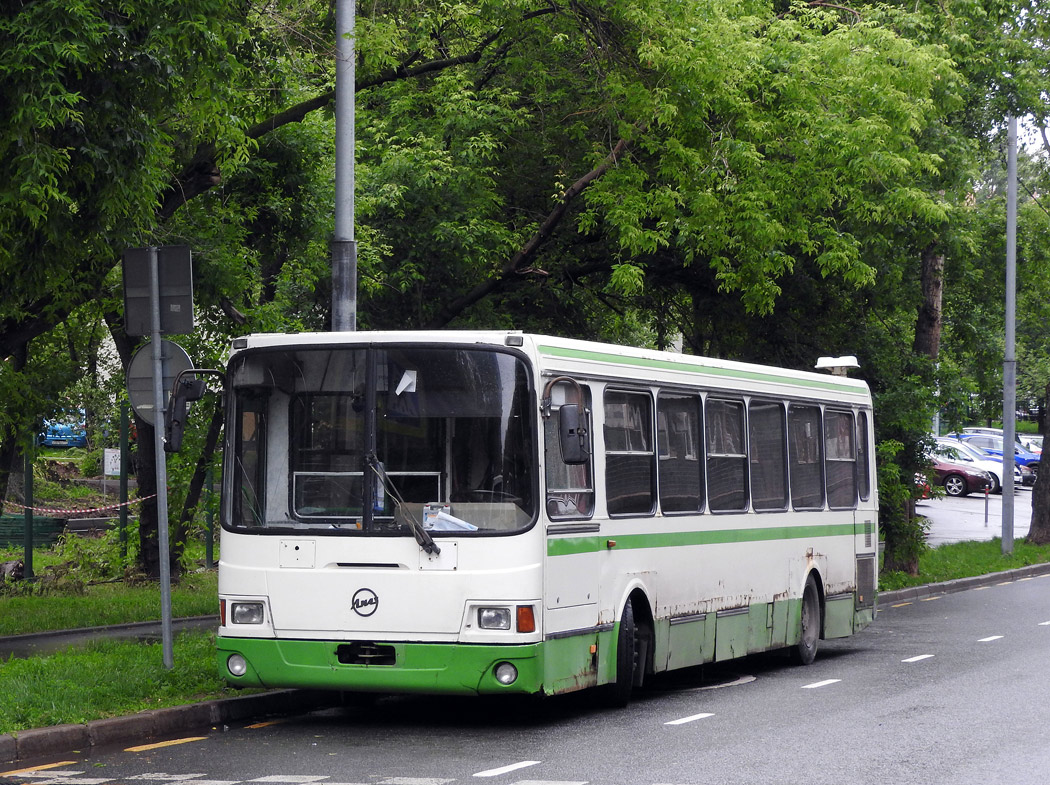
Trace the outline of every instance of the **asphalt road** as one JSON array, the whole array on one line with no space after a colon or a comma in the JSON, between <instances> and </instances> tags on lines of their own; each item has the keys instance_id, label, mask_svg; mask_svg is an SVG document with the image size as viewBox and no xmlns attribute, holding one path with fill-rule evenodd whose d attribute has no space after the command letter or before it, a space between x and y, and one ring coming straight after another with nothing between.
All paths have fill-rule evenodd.
<instances>
[{"instance_id":1,"label":"asphalt road","mask_svg":"<svg viewBox=\"0 0 1050 785\"><path fill-rule=\"evenodd\" d=\"M920 501L917 505L917 512L930 520L931 525L927 538L928 543L933 546L954 542L974 540L989 540L1002 535L1003 495L974 494L963 497L943 497ZM1014 489L1014 539L1021 539L1027 535L1031 519L1031 504L1032 492L1030 487Z\"/></svg>"},{"instance_id":2,"label":"asphalt road","mask_svg":"<svg viewBox=\"0 0 1050 785\"><path fill-rule=\"evenodd\" d=\"M0 783L50 785L286 783L290 785L442 785L489 782L505 785L567 785L572 782L617 785L686 785L752 783L884 783L946 785L1046 783L1050 762L1050 683L1044 673L1050 634L1050 577L1016 581L883 608L875 624L851 639L823 643L815 665L795 667L779 654L748 658L724 667L697 669L660 679L626 710L604 710L582 695L534 703L407 697L385 698L372 705L316 711L269 722L214 727L155 746L95 750L46 761L25 761L0 774Z\"/></svg>"}]
</instances>

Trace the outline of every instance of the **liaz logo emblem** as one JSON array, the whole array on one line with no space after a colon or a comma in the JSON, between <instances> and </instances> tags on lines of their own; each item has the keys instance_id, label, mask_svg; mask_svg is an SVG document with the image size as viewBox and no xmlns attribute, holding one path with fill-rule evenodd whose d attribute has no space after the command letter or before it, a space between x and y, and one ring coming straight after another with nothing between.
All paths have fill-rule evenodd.
<instances>
[{"instance_id":1,"label":"liaz logo emblem","mask_svg":"<svg viewBox=\"0 0 1050 785\"><path fill-rule=\"evenodd\" d=\"M377 594L369 588L361 588L353 595L352 602L352 608L354 612L363 617L368 617L374 614L378 607L379 600Z\"/></svg>"}]
</instances>

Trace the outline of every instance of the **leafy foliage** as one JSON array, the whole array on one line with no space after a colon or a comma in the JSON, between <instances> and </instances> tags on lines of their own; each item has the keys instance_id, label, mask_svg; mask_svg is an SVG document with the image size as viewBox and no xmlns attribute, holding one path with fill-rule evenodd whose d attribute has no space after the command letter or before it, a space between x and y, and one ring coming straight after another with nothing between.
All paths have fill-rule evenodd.
<instances>
[{"instance_id":1,"label":"leafy foliage","mask_svg":"<svg viewBox=\"0 0 1050 785\"><path fill-rule=\"evenodd\" d=\"M830 4L751 0L572 3L519 0L386 0L359 9L356 30L356 203L360 326L364 329L484 325L667 346L680 339L686 350L805 368L821 353L857 354L877 399L878 439L897 443L900 475L907 479L936 404L952 423L991 409L998 376L1002 202L993 180L1003 113L1028 111L1044 122L1049 11L1035 0ZM86 0L41 0L0 10L0 70L8 115L0 128L0 272L10 284L0 303L0 364L0 461L12 461L15 442L57 403L85 406L101 428L120 396L119 372L92 367L104 318L125 366L134 346L123 333L117 260L123 247L184 242L194 249L198 330L184 343L197 363L219 368L229 338L243 331L323 330L328 323L333 144L330 3L133 0L114 8ZM1028 228L1023 377L1030 397L1038 394L1044 358L1043 217L1033 208L1022 216ZM944 331L939 365L916 355L916 312L923 304L921 258L944 258ZM179 485L208 462L195 457L204 440L190 438L187 451L171 462ZM207 406L197 406L195 425L204 428Z\"/></svg>"}]
</instances>

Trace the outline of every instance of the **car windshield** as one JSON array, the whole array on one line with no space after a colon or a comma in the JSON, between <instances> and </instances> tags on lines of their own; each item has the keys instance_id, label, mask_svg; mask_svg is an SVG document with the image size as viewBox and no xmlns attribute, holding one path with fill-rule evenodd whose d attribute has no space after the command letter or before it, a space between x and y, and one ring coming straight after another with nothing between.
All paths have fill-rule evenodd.
<instances>
[{"instance_id":1,"label":"car windshield","mask_svg":"<svg viewBox=\"0 0 1050 785\"><path fill-rule=\"evenodd\" d=\"M960 448L953 445L938 444L935 451L936 455L947 461L965 463L972 462L973 458L969 453Z\"/></svg>"},{"instance_id":2,"label":"car windshield","mask_svg":"<svg viewBox=\"0 0 1050 785\"><path fill-rule=\"evenodd\" d=\"M939 448L950 449L955 451L974 460L987 461L999 461L998 457L990 455L973 447L965 442L956 442L949 444L943 442L939 442Z\"/></svg>"},{"instance_id":3,"label":"car windshield","mask_svg":"<svg viewBox=\"0 0 1050 785\"><path fill-rule=\"evenodd\" d=\"M422 527L431 533L505 533L529 527L536 515L534 410L531 383L525 364L512 354L491 350L417 346L372 348L307 348L290 351L255 351L236 356L230 367L234 444L223 523L239 529L288 528L329 533L414 534Z\"/></svg>"}]
</instances>

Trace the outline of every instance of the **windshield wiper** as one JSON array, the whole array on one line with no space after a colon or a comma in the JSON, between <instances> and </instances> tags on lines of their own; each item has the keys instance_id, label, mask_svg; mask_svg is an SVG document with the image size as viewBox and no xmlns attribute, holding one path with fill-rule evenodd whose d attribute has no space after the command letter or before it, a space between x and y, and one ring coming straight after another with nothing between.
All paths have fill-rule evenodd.
<instances>
[{"instance_id":1,"label":"windshield wiper","mask_svg":"<svg viewBox=\"0 0 1050 785\"><path fill-rule=\"evenodd\" d=\"M369 452L366 456L366 462L379 479L399 510L410 525L414 538L422 549L429 555L440 555L441 549L404 503L399 493L375 453Z\"/></svg>"}]
</instances>

